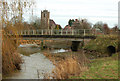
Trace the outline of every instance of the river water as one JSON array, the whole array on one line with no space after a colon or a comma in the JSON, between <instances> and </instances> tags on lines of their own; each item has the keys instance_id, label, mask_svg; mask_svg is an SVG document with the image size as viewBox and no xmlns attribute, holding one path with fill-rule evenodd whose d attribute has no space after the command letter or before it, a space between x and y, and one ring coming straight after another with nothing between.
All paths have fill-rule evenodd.
<instances>
[{"instance_id":1,"label":"river water","mask_svg":"<svg viewBox=\"0 0 120 81\"><path fill-rule=\"evenodd\" d=\"M44 79L46 75L53 74L51 73L52 71L55 67L51 61L43 55L39 47L36 46L38 45L20 45L18 48L18 52L19 52L23 60L23 63L21 65L21 70L6 76L5 79ZM67 52L67 50L61 49L59 50L52 50L49 52L56 53L63 52Z\"/></svg>"}]
</instances>

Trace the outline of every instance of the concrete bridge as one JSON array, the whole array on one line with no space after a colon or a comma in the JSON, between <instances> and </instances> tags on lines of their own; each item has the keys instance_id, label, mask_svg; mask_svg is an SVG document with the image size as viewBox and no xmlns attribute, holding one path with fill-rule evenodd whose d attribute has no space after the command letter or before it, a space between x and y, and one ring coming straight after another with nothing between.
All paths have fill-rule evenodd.
<instances>
[{"instance_id":1,"label":"concrete bridge","mask_svg":"<svg viewBox=\"0 0 120 81\"><path fill-rule=\"evenodd\" d=\"M74 40L78 41L76 40L81 41L83 39L95 39L97 35L100 31L98 30L94 30L94 31L90 29L85 29L71 30L66 30L60 29L62 30L53 29L55 30L49 30L45 29L43 30L27 30L17 31L17 35L20 35L21 36L23 40ZM8 33L12 35L12 33L10 32Z\"/></svg>"},{"instance_id":2,"label":"concrete bridge","mask_svg":"<svg viewBox=\"0 0 120 81\"><path fill-rule=\"evenodd\" d=\"M27 30L17 31L17 35L18 35L22 38L18 38L16 39L23 40L70 40L72 41L72 45L71 48L74 52L75 49L76 51L80 42L86 40L95 39L99 32L100 34L100 31L98 30L84 29L72 30L68 29L70 30L62 30L64 29L59 30L55 29L56 30L49 30L45 29L43 30ZM10 35L12 35L12 32L9 32Z\"/></svg>"}]
</instances>

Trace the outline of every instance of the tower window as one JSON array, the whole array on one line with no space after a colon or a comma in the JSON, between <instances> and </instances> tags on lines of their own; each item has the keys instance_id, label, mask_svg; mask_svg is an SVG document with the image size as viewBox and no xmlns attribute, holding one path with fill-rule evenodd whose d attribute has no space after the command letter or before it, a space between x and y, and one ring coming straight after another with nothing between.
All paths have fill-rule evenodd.
<instances>
[{"instance_id":1,"label":"tower window","mask_svg":"<svg viewBox=\"0 0 120 81\"><path fill-rule=\"evenodd\" d=\"M45 13L44 16L45 18Z\"/></svg>"}]
</instances>

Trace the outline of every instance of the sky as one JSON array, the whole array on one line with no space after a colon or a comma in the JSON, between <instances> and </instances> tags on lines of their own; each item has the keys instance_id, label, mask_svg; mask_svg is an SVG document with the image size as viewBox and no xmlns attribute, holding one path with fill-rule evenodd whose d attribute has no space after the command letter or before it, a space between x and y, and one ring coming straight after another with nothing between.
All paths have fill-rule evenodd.
<instances>
[{"instance_id":1,"label":"sky","mask_svg":"<svg viewBox=\"0 0 120 81\"><path fill-rule=\"evenodd\" d=\"M119 0L35 0L36 4L34 9L33 11L33 15L39 17L41 17L41 10L45 10L45 9L49 11L50 13L50 19L52 19L57 23L55 24L59 24L63 27L65 27L68 23L69 19L84 19L84 18L86 19L93 24L94 24L99 21L102 21L103 23L107 23L109 27L114 27L117 23L118 25L118 4ZM26 19L28 19L27 15L26 14Z\"/></svg>"}]
</instances>

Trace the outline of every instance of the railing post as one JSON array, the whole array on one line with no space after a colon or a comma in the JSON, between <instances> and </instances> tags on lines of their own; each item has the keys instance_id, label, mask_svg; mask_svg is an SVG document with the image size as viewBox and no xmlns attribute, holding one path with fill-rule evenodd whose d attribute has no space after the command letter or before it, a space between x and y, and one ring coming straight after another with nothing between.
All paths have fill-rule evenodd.
<instances>
[{"instance_id":1,"label":"railing post","mask_svg":"<svg viewBox=\"0 0 120 81\"><path fill-rule=\"evenodd\" d=\"M50 29L49 31L49 36L50 34Z\"/></svg>"},{"instance_id":2,"label":"railing post","mask_svg":"<svg viewBox=\"0 0 120 81\"><path fill-rule=\"evenodd\" d=\"M32 35L34 35L34 30L32 30Z\"/></svg>"},{"instance_id":3,"label":"railing post","mask_svg":"<svg viewBox=\"0 0 120 81\"><path fill-rule=\"evenodd\" d=\"M21 36L22 34L22 29L21 31Z\"/></svg>"},{"instance_id":4,"label":"railing post","mask_svg":"<svg viewBox=\"0 0 120 81\"><path fill-rule=\"evenodd\" d=\"M74 35L74 30L72 28L72 35Z\"/></svg>"},{"instance_id":5,"label":"railing post","mask_svg":"<svg viewBox=\"0 0 120 81\"><path fill-rule=\"evenodd\" d=\"M42 31L42 36L43 34L43 29Z\"/></svg>"},{"instance_id":6,"label":"railing post","mask_svg":"<svg viewBox=\"0 0 120 81\"><path fill-rule=\"evenodd\" d=\"M52 28L51 30L51 36L52 34Z\"/></svg>"},{"instance_id":7,"label":"railing post","mask_svg":"<svg viewBox=\"0 0 120 81\"><path fill-rule=\"evenodd\" d=\"M30 31L29 33L30 30L28 30L28 35L30 35Z\"/></svg>"},{"instance_id":8,"label":"railing post","mask_svg":"<svg viewBox=\"0 0 120 81\"><path fill-rule=\"evenodd\" d=\"M95 30L94 35L96 35L96 28Z\"/></svg>"},{"instance_id":9,"label":"railing post","mask_svg":"<svg viewBox=\"0 0 120 81\"><path fill-rule=\"evenodd\" d=\"M85 35L85 28L84 30L84 37Z\"/></svg>"},{"instance_id":10,"label":"railing post","mask_svg":"<svg viewBox=\"0 0 120 81\"><path fill-rule=\"evenodd\" d=\"M26 35L26 30L24 30L24 35Z\"/></svg>"},{"instance_id":11,"label":"railing post","mask_svg":"<svg viewBox=\"0 0 120 81\"><path fill-rule=\"evenodd\" d=\"M66 29L66 36L68 32L67 31Z\"/></svg>"},{"instance_id":12,"label":"railing post","mask_svg":"<svg viewBox=\"0 0 120 81\"><path fill-rule=\"evenodd\" d=\"M62 34L62 28L61 30L61 36Z\"/></svg>"}]
</instances>

